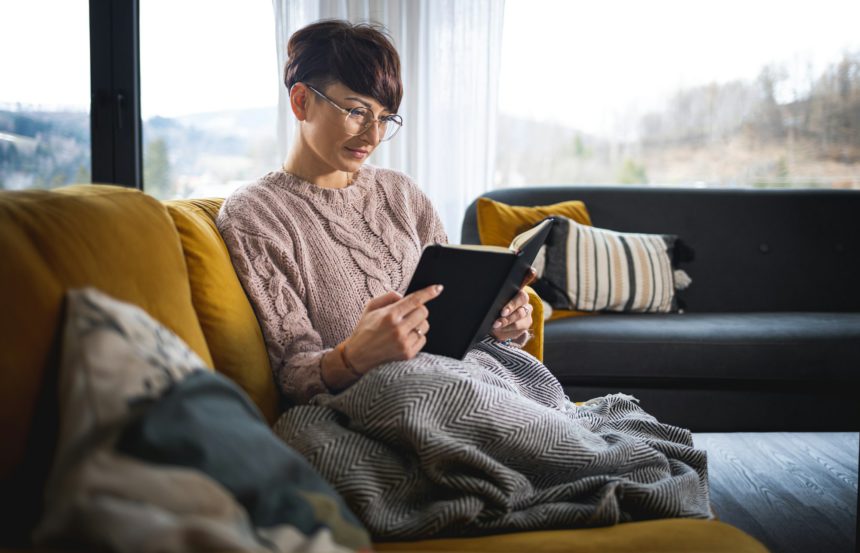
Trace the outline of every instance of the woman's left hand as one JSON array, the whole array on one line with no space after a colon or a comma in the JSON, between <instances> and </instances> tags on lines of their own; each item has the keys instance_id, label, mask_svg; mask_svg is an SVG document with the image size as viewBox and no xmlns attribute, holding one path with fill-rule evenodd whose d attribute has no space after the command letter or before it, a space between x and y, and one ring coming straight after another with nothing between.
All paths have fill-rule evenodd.
<instances>
[{"instance_id":1,"label":"woman's left hand","mask_svg":"<svg viewBox=\"0 0 860 553\"><path fill-rule=\"evenodd\" d=\"M502 310L498 319L494 323L490 334L497 340L517 339L532 326L532 307L529 303L529 296L522 288L534 281L536 274L535 270L531 267L524 280L519 291L514 297Z\"/></svg>"}]
</instances>

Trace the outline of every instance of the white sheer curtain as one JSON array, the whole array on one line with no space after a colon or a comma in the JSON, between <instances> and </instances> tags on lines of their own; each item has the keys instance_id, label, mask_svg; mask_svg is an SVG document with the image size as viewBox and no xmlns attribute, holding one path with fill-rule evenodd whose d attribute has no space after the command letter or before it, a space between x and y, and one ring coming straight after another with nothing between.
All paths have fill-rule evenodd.
<instances>
[{"instance_id":1,"label":"white sheer curtain","mask_svg":"<svg viewBox=\"0 0 860 553\"><path fill-rule=\"evenodd\" d=\"M280 76L286 59L286 45L290 35L302 26L320 19L338 18L358 22L372 21L383 24L389 31L401 57L404 85L404 96L399 113L404 117L404 127L392 141L381 144L370 160L375 165L397 169L410 175L431 199L442 219L451 242L459 242L462 218L468 203L492 186L495 161L497 100L504 7L504 0L273 0ZM294 138L295 122L288 106L287 90L280 82L278 135L281 152L285 155Z\"/></svg>"}]
</instances>

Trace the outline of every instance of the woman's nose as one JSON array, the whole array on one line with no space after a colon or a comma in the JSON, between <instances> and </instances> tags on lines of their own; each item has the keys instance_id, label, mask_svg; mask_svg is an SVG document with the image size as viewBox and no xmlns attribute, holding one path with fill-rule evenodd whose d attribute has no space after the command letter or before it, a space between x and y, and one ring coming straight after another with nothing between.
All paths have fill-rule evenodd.
<instances>
[{"instance_id":1,"label":"woman's nose","mask_svg":"<svg viewBox=\"0 0 860 553\"><path fill-rule=\"evenodd\" d=\"M379 128L380 121L374 120L368 127L362 135L362 136L366 141L374 146L378 145L381 140L381 136Z\"/></svg>"}]
</instances>

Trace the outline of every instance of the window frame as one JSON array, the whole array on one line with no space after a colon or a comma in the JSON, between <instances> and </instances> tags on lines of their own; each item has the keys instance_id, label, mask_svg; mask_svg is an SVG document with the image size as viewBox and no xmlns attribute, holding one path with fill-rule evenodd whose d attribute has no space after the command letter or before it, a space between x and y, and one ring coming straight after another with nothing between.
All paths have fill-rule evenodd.
<instances>
[{"instance_id":1,"label":"window frame","mask_svg":"<svg viewBox=\"0 0 860 553\"><path fill-rule=\"evenodd\" d=\"M139 0L89 0L91 102L90 106L92 182L114 184L143 190L142 151L142 131L140 89Z\"/></svg>"}]
</instances>

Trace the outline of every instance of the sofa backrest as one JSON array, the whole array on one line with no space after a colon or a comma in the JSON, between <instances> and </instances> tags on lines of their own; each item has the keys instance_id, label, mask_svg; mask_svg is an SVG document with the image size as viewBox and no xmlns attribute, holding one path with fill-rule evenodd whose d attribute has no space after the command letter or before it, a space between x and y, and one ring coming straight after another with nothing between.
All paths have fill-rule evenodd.
<instances>
[{"instance_id":1,"label":"sofa backrest","mask_svg":"<svg viewBox=\"0 0 860 553\"><path fill-rule=\"evenodd\" d=\"M511 188L488 192L484 196L507 204L529 206L550 204L568 200L583 200L595 226L625 232L676 234L694 250L695 259L681 267L692 277L693 284L680 294L690 312L817 311L849 312L860 309L860 192L847 190L722 189L628 186L551 186ZM462 243L479 243L474 201L465 214L462 230Z\"/></svg>"},{"instance_id":2,"label":"sofa backrest","mask_svg":"<svg viewBox=\"0 0 860 553\"><path fill-rule=\"evenodd\" d=\"M164 202L180 236L191 286L192 301L212 356L215 369L237 383L257 405L267 420L273 424L279 412L278 397L262 332L252 307L234 270L228 250L215 225L215 220L223 200L219 198L175 200Z\"/></svg>"},{"instance_id":3,"label":"sofa backrest","mask_svg":"<svg viewBox=\"0 0 860 553\"><path fill-rule=\"evenodd\" d=\"M65 291L70 288L93 286L116 298L139 305L183 339L207 364L213 361L192 303L190 287L180 240L170 216L162 203L140 192L117 186L70 186L56 191L0 192L0 437L0 512L4 513L3 529L25 533L39 511L45 477L50 466L58 429L57 382ZM0 538L7 544L6 530Z\"/></svg>"}]
</instances>

